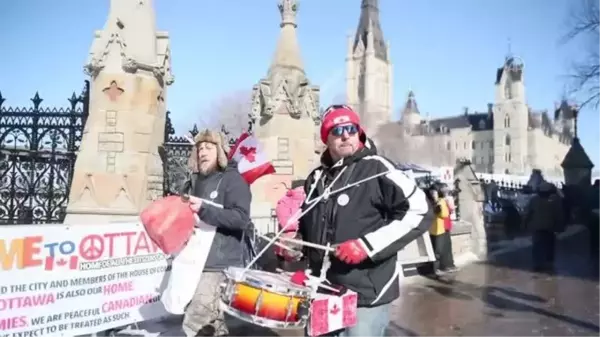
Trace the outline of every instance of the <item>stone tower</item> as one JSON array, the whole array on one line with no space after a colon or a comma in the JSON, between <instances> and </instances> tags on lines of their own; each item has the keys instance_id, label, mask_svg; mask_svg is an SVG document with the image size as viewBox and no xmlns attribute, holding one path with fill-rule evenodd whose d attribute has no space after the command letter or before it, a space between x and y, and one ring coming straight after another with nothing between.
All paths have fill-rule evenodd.
<instances>
[{"instance_id":1,"label":"stone tower","mask_svg":"<svg viewBox=\"0 0 600 337\"><path fill-rule=\"evenodd\" d=\"M277 173L260 179L252 185L253 199L252 216L256 217L270 211L285 191L285 186L290 187L292 180L305 178L316 164L315 146L318 139L316 129L319 123L319 88L310 84L304 69L296 32L297 24L298 0L281 0L278 5L281 16L280 33L273 59L266 75L253 89L252 102L252 113L255 120L254 131L275 167Z\"/></svg>"},{"instance_id":2,"label":"stone tower","mask_svg":"<svg viewBox=\"0 0 600 337\"><path fill-rule=\"evenodd\" d=\"M505 61L503 66L497 70L495 86L495 101L493 109L494 128L493 132L494 150L494 173L501 173L526 172L528 167L528 136L529 114L526 102L524 79L524 64L520 58L513 56L508 56Z\"/></svg>"},{"instance_id":3,"label":"stone tower","mask_svg":"<svg viewBox=\"0 0 600 337\"><path fill-rule=\"evenodd\" d=\"M393 91L392 78L392 65L390 60L389 45L384 40L379 18L378 0L362 0L360 17L358 26L355 36L348 39L348 49L346 61L347 73L346 83L347 103L359 112L363 126L368 134L376 133L378 127L390 121L392 116L392 95Z\"/></svg>"},{"instance_id":4,"label":"stone tower","mask_svg":"<svg viewBox=\"0 0 600 337\"><path fill-rule=\"evenodd\" d=\"M415 97L414 93L411 89L408 94L406 102L402 111L401 116L402 123L406 130L412 130L421 123L421 117L420 113Z\"/></svg>"},{"instance_id":5,"label":"stone tower","mask_svg":"<svg viewBox=\"0 0 600 337\"><path fill-rule=\"evenodd\" d=\"M154 10L151 0L111 0L109 14L103 30L96 32L91 48L89 58L84 68L91 78L90 114L85 127L79 153L76 162L65 223L98 223L116 220L137 219L140 211L150 201L162 195L163 168L156 149L164 141L166 86L173 82L170 66L169 38L167 33L156 31Z\"/></svg>"}]
</instances>

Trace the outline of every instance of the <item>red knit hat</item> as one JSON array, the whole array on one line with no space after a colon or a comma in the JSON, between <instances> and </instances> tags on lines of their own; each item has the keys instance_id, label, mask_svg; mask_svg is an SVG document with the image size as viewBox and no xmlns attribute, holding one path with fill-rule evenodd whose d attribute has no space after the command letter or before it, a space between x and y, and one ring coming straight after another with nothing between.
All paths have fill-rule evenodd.
<instances>
[{"instance_id":1,"label":"red knit hat","mask_svg":"<svg viewBox=\"0 0 600 337\"><path fill-rule=\"evenodd\" d=\"M323 143L327 143L327 138L329 133L335 126L343 124L354 124L358 126L360 134L364 133L360 125L360 119L357 113L348 106L344 105L333 105L327 108L323 114L321 127L320 132L321 139Z\"/></svg>"}]
</instances>

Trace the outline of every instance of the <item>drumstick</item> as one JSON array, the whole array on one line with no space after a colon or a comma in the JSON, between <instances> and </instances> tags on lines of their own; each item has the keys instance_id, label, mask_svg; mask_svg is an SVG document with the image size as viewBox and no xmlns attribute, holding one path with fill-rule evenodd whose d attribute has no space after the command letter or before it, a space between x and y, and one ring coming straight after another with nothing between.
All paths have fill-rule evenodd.
<instances>
[{"instance_id":1,"label":"drumstick","mask_svg":"<svg viewBox=\"0 0 600 337\"><path fill-rule=\"evenodd\" d=\"M213 201L202 198L201 198L195 197L199 199L204 203L206 203L212 206L223 209L223 205L213 202ZM190 195L186 194L183 194L181 197L184 202L189 202L190 198Z\"/></svg>"},{"instance_id":2,"label":"drumstick","mask_svg":"<svg viewBox=\"0 0 600 337\"><path fill-rule=\"evenodd\" d=\"M326 251L330 252L334 252L335 248L333 247L329 248L326 246L321 245L295 239L283 237L279 237L279 240L287 241L288 242L297 244L309 247Z\"/></svg>"},{"instance_id":3,"label":"drumstick","mask_svg":"<svg viewBox=\"0 0 600 337\"><path fill-rule=\"evenodd\" d=\"M278 242L274 242L273 244L281 248L294 252L295 250L292 248L283 244ZM270 240L270 238L266 236L259 233L257 233L257 236L264 239L268 241Z\"/></svg>"}]
</instances>

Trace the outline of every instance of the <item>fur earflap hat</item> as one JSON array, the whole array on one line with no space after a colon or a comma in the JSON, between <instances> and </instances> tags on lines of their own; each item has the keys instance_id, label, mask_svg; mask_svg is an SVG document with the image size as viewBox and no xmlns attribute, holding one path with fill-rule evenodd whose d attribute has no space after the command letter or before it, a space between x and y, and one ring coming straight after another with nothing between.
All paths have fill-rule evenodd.
<instances>
[{"instance_id":1,"label":"fur earflap hat","mask_svg":"<svg viewBox=\"0 0 600 337\"><path fill-rule=\"evenodd\" d=\"M213 131L207 129L198 133L194 138L194 145L189 157L188 164L194 173L199 172L197 151L200 143L207 142L217 145L217 163L220 169L224 170L228 165L228 160L227 155L229 151L229 147L227 141L225 137L221 132Z\"/></svg>"}]
</instances>

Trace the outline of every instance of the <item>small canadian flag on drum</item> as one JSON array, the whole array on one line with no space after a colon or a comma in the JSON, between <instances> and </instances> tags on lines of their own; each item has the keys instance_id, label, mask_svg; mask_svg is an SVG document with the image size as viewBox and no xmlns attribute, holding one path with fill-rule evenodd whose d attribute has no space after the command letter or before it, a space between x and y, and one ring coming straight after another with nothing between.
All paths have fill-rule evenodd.
<instances>
[{"instance_id":1,"label":"small canadian flag on drum","mask_svg":"<svg viewBox=\"0 0 600 337\"><path fill-rule=\"evenodd\" d=\"M312 302L310 312L310 317L309 332L310 336L320 336L338 330L354 326L357 322L357 294L349 290L341 296L318 294Z\"/></svg>"}]
</instances>

